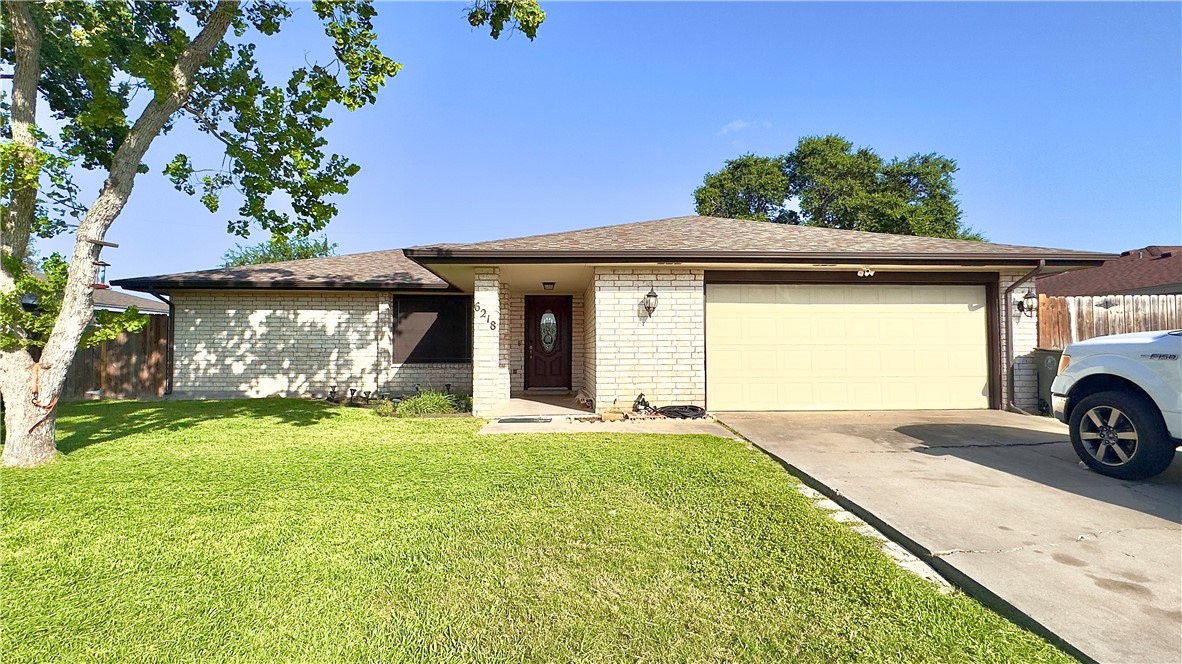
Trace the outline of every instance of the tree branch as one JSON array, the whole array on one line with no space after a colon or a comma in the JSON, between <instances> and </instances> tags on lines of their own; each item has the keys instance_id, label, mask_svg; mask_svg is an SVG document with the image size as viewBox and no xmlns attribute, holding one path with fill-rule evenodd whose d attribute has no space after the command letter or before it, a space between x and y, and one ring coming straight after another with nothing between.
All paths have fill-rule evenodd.
<instances>
[{"instance_id":1,"label":"tree branch","mask_svg":"<svg viewBox=\"0 0 1182 664\"><path fill-rule=\"evenodd\" d=\"M187 103L180 108L192 115L205 130L227 146L242 151L257 154L239 144L224 136L213 122L208 119L204 114Z\"/></svg>"}]
</instances>

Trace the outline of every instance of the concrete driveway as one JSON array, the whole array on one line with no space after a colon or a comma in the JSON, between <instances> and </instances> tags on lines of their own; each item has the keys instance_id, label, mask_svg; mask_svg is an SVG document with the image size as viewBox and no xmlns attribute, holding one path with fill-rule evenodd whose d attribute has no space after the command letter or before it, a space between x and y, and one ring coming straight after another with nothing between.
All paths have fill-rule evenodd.
<instances>
[{"instance_id":1,"label":"concrete driveway","mask_svg":"<svg viewBox=\"0 0 1182 664\"><path fill-rule=\"evenodd\" d=\"M1177 461L1164 475L1149 482L1125 482L1101 476L1081 467L1068 442L1066 427L1051 419L993 411L918 411L906 412L716 413L716 417L781 461L809 483L898 540L958 584L1023 624L1066 641L1067 649L1102 662L1182 662L1182 462Z\"/></svg>"}]
</instances>

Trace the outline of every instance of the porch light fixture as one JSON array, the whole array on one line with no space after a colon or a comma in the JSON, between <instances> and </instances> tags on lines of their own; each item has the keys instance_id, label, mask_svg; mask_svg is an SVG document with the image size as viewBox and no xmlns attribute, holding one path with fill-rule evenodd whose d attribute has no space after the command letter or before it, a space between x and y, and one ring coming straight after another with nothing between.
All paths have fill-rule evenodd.
<instances>
[{"instance_id":1,"label":"porch light fixture","mask_svg":"<svg viewBox=\"0 0 1182 664\"><path fill-rule=\"evenodd\" d=\"M555 282L546 281L548 282L542 282L543 289L547 291L551 291L555 289Z\"/></svg>"},{"instance_id":2,"label":"porch light fixture","mask_svg":"<svg viewBox=\"0 0 1182 664\"><path fill-rule=\"evenodd\" d=\"M650 317L657 308L658 302L658 296L653 288L650 288L650 291L645 296L643 305L645 310Z\"/></svg>"},{"instance_id":3,"label":"porch light fixture","mask_svg":"<svg viewBox=\"0 0 1182 664\"><path fill-rule=\"evenodd\" d=\"M1027 288L1025 294L1019 299L1015 299L1015 307L1019 314L1029 317L1033 317L1038 308L1038 296L1032 288Z\"/></svg>"}]
</instances>

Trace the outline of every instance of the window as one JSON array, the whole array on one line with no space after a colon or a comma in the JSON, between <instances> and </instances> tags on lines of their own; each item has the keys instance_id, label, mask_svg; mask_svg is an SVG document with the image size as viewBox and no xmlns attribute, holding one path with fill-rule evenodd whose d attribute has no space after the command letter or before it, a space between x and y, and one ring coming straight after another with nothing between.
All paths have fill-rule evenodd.
<instances>
[{"instance_id":1,"label":"window","mask_svg":"<svg viewBox=\"0 0 1182 664\"><path fill-rule=\"evenodd\" d=\"M394 326L394 363L453 363L472 362L472 298L461 296L395 296L393 300Z\"/></svg>"},{"instance_id":2,"label":"window","mask_svg":"<svg viewBox=\"0 0 1182 664\"><path fill-rule=\"evenodd\" d=\"M557 334L557 319L554 313L547 309L540 318L540 337L543 348L546 353L553 352L556 344Z\"/></svg>"}]
</instances>

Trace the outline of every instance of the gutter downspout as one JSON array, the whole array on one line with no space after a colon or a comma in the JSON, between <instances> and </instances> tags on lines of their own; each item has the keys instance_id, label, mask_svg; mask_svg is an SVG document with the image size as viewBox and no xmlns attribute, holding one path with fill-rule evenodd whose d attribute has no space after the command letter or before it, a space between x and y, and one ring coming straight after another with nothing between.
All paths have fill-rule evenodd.
<instances>
[{"instance_id":1,"label":"gutter downspout","mask_svg":"<svg viewBox=\"0 0 1182 664\"><path fill-rule=\"evenodd\" d=\"M172 394L173 390L174 366L175 313L174 305L170 298L166 298L154 291L148 290L147 292L154 297L167 305L169 321L168 326L166 350L166 363L167 371L164 395L168 396Z\"/></svg>"},{"instance_id":2,"label":"gutter downspout","mask_svg":"<svg viewBox=\"0 0 1182 664\"><path fill-rule=\"evenodd\" d=\"M1008 372L1006 405L1010 409L1026 415L1034 415L1015 405L1014 366L1014 347L1012 317L1013 302L1011 296L1013 291L1043 271L1046 265L1045 259L1040 259L1037 266L1005 289L1003 299L1004 314L1006 329L1006 338L1004 364L1004 370Z\"/></svg>"}]
</instances>

